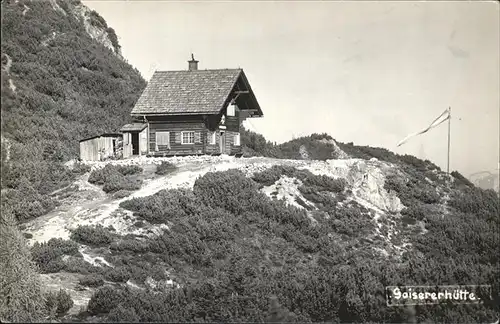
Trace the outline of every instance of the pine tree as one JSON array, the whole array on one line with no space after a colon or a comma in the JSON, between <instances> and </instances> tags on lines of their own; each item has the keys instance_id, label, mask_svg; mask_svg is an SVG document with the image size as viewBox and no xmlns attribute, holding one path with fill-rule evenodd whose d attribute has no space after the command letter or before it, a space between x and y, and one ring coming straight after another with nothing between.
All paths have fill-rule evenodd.
<instances>
[{"instance_id":1,"label":"pine tree","mask_svg":"<svg viewBox=\"0 0 500 324\"><path fill-rule=\"evenodd\" d=\"M3 209L0 218L0 322L40 322L45 316L45 302L41 290L40 280L25 240L17 228L12 212L7 209Z\"/></svg>"}]
</instances>

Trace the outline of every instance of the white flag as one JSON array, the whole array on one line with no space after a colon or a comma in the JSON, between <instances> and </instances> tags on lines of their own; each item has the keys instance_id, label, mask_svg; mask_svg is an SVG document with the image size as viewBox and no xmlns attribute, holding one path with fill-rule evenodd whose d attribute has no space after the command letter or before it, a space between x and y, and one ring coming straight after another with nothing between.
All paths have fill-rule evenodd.
<instances>
[{"instance_id":1,"label":"white flag","mask_svg":"<svg viewBox=\"0 0 500 324\"><path fill-rule=\"evenodd\" d=\"M449 109L447 109L438 117L426 128L418 132L409 135L402 140L397 144L398 147L405 143L411 138L418 135L425 133L431 129L436 127L445 121L451 118L450 114Z\"/></svg>"}]
</instances>

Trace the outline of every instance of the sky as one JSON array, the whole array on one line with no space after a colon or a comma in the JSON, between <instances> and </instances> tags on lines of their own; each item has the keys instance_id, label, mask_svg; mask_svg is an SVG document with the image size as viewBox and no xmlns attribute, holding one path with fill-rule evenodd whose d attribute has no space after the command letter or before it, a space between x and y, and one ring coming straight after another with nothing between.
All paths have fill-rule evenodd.
<instances>
[{"instance_id":1,"label":"sky","mask_svg":"<svg viewBox=\"0 0 500 324\"><path fill-rule=\"evenodd\" d=\"M432 161L446 171L447 161L447 122L399 147L395 145L407 135L425 128L447 108L451 107L450 170L457 170L466 176L479 171L494 171L499 167L500 83L500 39L499 4L495 1L456 1L413 2L393 1L204 1L86 0L84 4L98 12L117 33L124 57L148 80L155 70L186 70L192 52L199 62L199 69L243 68L264 113L264 118L252 119L248 125L271 141L280 143L299 136L325 132L339 141L386 148L399 154L409 154Z\"/></svg>"}]
</instances>

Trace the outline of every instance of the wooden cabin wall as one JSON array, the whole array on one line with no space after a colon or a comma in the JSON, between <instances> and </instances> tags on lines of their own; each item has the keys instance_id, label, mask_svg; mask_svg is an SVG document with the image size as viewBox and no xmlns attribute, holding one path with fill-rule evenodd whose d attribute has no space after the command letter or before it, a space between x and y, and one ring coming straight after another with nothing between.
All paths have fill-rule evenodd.
<instances>
[{"instance_id":1,"label":"wooden cabin wall","mask_svg":"<svg viewBox=\"0 0 500 324\"><path fill-rule=\"evenodd\" d=\"M240 145L235 147L234 142L235 134L236 136L239 132L230 131L226 131L225 133L226 139L226 145L225 150L227 152L223 154L228 154L232 155L237 154L241 152L241 137L240 140Z\"/></svg>"},{"instance_id":2,"label":"wooden cabin wall","mask_svg":"<svg viewBox=\"0 0 500 324\"><path fill-rule=\"evenodd\" d=\"M173 116L162 120L161 118L148 118L149 124L149 149L151 153L157 152L171 154L202 154L205 152L206 130L205 122L201 116L195 118L190 116L176 117ZM158 151L156 151L156 131L168 131L170 134L170 147L166 146L166 145L158 147ZM191 131L195 132L195 144L181 144L181 131Z\"/></svg>"},{"instance_id":3,"label":"wooden cabin wall","mask_svg":"<svg viewBox=\"0 0 500 324\"><path fill-rule=\"evenodd\" d=\"M226 127L225 132L226 144L222 153L220 149L220 133L219 124L222 115L200 116L176 116L162 117L158 116L154 117L148 117L149 151L150 154L164 154L171 155L176 154L180 155L197 154L214 154L218 153L227 154L236 154L241 153L241 146L234 146L234 135L239 133L240 115L236 110L236 116L232 117L226 118ZM161 145L156 149L156 132L163 131L169 132L169 146L165 145ZM195 144L181 144L181 131L195 131ZM215 144L210 144L210 135L212 131L216 131L216 140Z\"/></svg>"},{"instance_id":4,"label":"wooden cabin wall","mask_svg":"<svg viewBox=\"0 0 500 324\"><path fill-rule=\"evenodd\" d=\"M236 109L235 114L235 116L227 116L226 114L226 122L225 120L226 129L229 131L235 132L239 132L240 122L240 113L238 109Z\"/></svg>"},{"instance_id":5,"label":"wooden cabin wall","mask_svg":"<svg viewBox=\"0 0 500 324\"><path fill-rule=\"evenodd\" d=\"M205 149L206 154L227 154L232 155L236 154L241 153L241 138L240 141L240 145L235 147L234 142L234 136L239 132L226 131L224 132L225 140L225 144L222 153L220 149L221 130L214 131L216 135L215 138L215 144L210 144L211 131L207 131L206 140L206 151Z\"/></svg>"}]
</instances>

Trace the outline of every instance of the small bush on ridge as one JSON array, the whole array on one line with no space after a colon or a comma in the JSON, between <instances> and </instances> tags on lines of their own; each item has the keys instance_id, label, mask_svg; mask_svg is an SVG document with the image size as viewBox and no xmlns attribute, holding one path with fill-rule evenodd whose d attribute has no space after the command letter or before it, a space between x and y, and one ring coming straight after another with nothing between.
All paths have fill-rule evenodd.
<instances>
[{"instance_id":1,"label":"small bush on ridge","mask_svg":"<svg viewBox=\"0 0 500 324\"><path fill-rule=\"evenodd\" d=\"M46 296L46 305L47 309L50 314L56 314L60 316L65 314L73 307L74 303L69 294L62 289L58 293L53 292L49 292Z\"/></svg>"},{"instance_id":2,"label":"small bush on ridge","mask_svg":"<svg viewBox=\"0 0 500 324\"><path fill-rule=\"evenodd\" d=\"M102 276L103 275L99 275L93 274L92 275L88 275L84 277L79 280L79 284L83 286L92 287L99 287L103 285L104 284L104 280Z\"/></svg>"},{"instance_id":3,"label":"small bush on ridge","mask_svg":"<svg viewBox=\"0 0 500 324\"><path fill-rule=\"evenodd\" d=\"M163 162L159 165L158 165L155 173L159 175L165 175L174 171L177 169L176 165L172 163L165 161L161 161Z\"/></svg>"},{"instance_id":4,"label":"small bush on ridge","mask_svg":"<svg viewBox=\"0 0 500 324\"><path fill-rule=\"evenodd\" d=\"M72 230L71 236L70 236L72 240L85 244L96 246L101 246L109 244L113 241L113 235L109 231L109 230L105 228L101 225L93 226L83 225L85 226L78 226L76 229Z\"/></svg>"}]
</instances>

